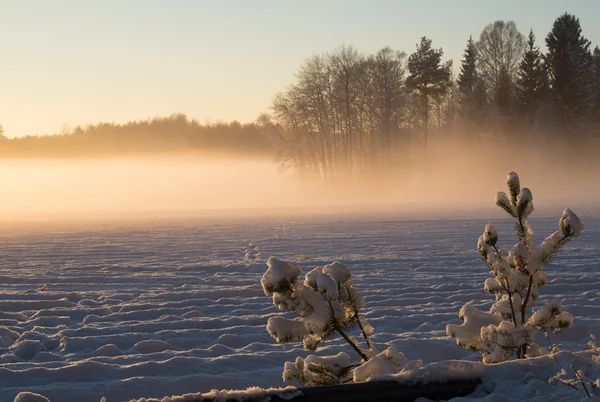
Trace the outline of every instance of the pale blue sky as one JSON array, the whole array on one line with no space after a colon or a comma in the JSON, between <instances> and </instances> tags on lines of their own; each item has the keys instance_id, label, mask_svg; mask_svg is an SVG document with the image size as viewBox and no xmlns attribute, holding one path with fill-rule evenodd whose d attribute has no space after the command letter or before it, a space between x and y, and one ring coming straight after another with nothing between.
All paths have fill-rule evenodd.
<instances>
[{"instance_id":1,"label":"pale blue sky","mask_svg":"<svg viewBox=\"0 0 600 402\"><path fill-rule=\"evenodd\" d=\"M411 53L422 35L430 37L435 47L443 47L447 58L453 58L457 67L469 34L477 36L486 24L498 19L515 21L524 34L532 27L541 45L554 20L566 10L580 18L584 33L595 44L600 44L600 0L493 1L459 0L400 1L382 0L359 1L353 0L212 0L58 0L54 1L0 0L0 121L8 136L56 132L65 124L73 125L109 121L121 122L180 112L198 119L253 121L260 113L268 110L273 95L293 81L294 73L302 62L313 54L333 49L341 44L350 44L365 52L372 52L386 45Z\"/></svg>"}]
</instances>

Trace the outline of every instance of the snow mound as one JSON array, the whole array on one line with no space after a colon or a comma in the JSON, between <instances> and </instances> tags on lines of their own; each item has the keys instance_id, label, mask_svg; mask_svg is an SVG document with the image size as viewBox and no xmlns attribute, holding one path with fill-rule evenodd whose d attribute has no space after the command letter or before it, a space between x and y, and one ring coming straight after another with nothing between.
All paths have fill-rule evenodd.
<instances>
[{"instance_id":1,"label":"snow mound","mask_svg":"<svg viewBox=\"0 0 600 402\"><path fill-rule=\"evenodd\" d=\"M411 370L405 370L395 374L389 375L375 375L370 378L371 381L384 380L394 380L402 383L413 384L424 384L432 382L439 383L445 383L453 381L468 380L476 380L482 378L488 366L481 362L462 361L454 360L449 360L427 364L422 367Z\"/></svg>"},{"instance_id":2,"label":"snow mound","mask_svg":"<svg viewBox=\"0 0 600 402\"><path fill-rule=\"evenodd\" d=\"M42 351L45 351L45 347L39 340L28 339L17 342L10 347L10 350L18 357L25 360L30 360L34 358L36 354Z\"/></svg>"},{"instance_id":3,"label":"snow mound","mask_svg":"<svg viewBox=\"0 0 600 402\"><path fill-rule=\"evenodd\" d=\"M183 314L182 317L186 318L187 319L204 317L205 315L199 311L197 310L193 310Z\"/></svg>"},{"instance_id":4,"label":"snow mound","mask_svg":"<svg viewBox=\"0 0 600 402\"><path fill-rule=\"evenodd\" d=\"M106 344L96 349L92 354L94 356L100 356L111 357L118 356L122 355L122 352L116 345L112 344Z\"/></svg>"},{"instance_id":5,"label":"snow mound","mask_svg":"<svg viewBox=\"0 0 600 402\"><path fill-rule=\"evenodd\" d=\"M8 328L4 326L0 326L0 347L7 347L19 339L20 335L19 333Z\"/></svg>"},{"instance_id":6,"label":"snow mound","mask_svg":"<svg viewBox=\"0 0 600 402\"><path fill-rule=\"evenodd\" d=\"M49 402L51 401L47 398L39 394L28 392L20 392L16 397L13 402Z\"/></svg>"},{"instance_id":7,"label":"snow mound","mask_svg":"<svg viewBox=\"0 0 600 402\"><path fill-rule=\"evenodd\" d=\"M383 374L396 374L406 365L407 359L404 354L393 347L389 347L384 351L378 354L365 363L353 370L353 382L363 382L369 380L374 375Z\"/></svg>"},{"instance_id":8,"label":"snow mound","mask_svg":"<svg viewBox=\"0 0 600 402\"><path fill-rule=\"evenodd\" d=\"M145 354L157 353L172 349L172 346L165 342L160 340L144 340L136 343L133 347L133 349L140 353Z\"/></svg>"}]
</instances>

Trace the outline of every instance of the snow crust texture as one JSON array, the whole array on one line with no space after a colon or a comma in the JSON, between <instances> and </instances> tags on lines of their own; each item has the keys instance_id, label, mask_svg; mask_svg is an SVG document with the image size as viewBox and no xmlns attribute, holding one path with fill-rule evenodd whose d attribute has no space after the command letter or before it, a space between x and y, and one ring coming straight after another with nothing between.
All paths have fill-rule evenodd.
<instances>
[{"instance_id":1,"label":"snow crust texture","mask_svg":"<svg viewBox=\"0 0 600 402\"><path fill-rule=\"evenodd\" d=\"M98 402L103 395L108 402L206 393L213 389L245 389L249 387L284 387L281 375L284 362L309 355L330 356L340 352L353 353L342 339L329 340L317 353L304 350L300 342L283 347L275 343L265 328L268 319L284 314L265 297L260 281L269 255L297 263L304 273L338 260L352 271L352 279L365 299L364 317L376 328L372 341L382 350L392 347L404 354L386 353L370 372L384 375L405 361L423 360L424 370L451 364L453 372L466 374L484 370L478 353L460 348L445 333L447 324L462 325L456 313L468 302L480 311L488 311L492 300L480 287L489 276L473 244L487 220L408 220L386 215L355 218L279 218L230 222L199 222L111 227L94 226L75 228L39 227L0 230L0 401L14 402L20 392L38 393L53 402ZM549 279L538 305L564 299L562 307L574 315L573 327L552 335L552 342L562 344L562 350L582 350L590 332L600 336L600 256L599 235L600 219L585 215L586 230L546 267ZM544 355L531 363L515 362L484 368L506 378L488 389L497 399L482 391L476 397L491 400L517 400L540 389L549 390L537 377L556 374L556 361ZM544 239L536 237L556 230L556 217L531 219L537 245ZM332 266L311 275L316 284L320 275L344 276L343 270ZM511 233L512 227L508 220L493 221L497 233ZM575 356L566 354L564 365L572 361L581 369L588 367ZM279 270L276 275L294 275L294 266ZM536 361L555 371L537 372ZM567 214L565 220L575 232L579 229ZM548 344L543 337L536 342L546 349ZM521 383L528 371L532 380ZM503 389L509 399L499 399ZM321 279L328 292L335 292ZM253 258L246 256L251 247Z\"/></svg>"}]
</instances>

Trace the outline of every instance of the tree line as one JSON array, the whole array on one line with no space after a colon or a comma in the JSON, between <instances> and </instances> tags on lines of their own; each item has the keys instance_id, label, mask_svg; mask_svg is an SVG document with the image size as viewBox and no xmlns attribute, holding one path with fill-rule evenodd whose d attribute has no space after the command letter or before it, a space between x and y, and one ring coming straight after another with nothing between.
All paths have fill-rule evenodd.
<instances>
[{"instance_id":1,"label":"tree line","mask_svg":"<svg viewBox=\"0 0 600 402\"><path fill-rule=\"evenodd\" d=\"M8 139L2 135L2 130L0 125L0 156L15 156L19 157L30 156L40 157L57 156L98 156L139 153L160 153L190 151L206 151L254 155L272 155L271 143L262 133L261 128L254 123L244 124L235 121L228 123L202 124L182 114L175 114L165 118L155 118L129 122L125 124L105 123L63 129L62 133L53 135L29 136Z\"/></svg>"},{"instance_id":2,"label":"tree line","mask_svg":"<svg viewBox=\"0 0 600 402\"><path fill-rule=\"evenodd\" d=\"M361 179L393 170L405 171L415 155L425 155L431 137L463 144L512 144L525 149L528 144L562 144L566 146L588 146L600 135L600 50L597 46L592 50L590 41L583 36L578 17L565 13L556 19L545 39L546 52L542 52L532 31L526 37L512 21L496 21L487 25L476 40L469 37L455 78L451 60L444 61L442 48L435 48L429 38L423 37L411 55L386 47L373 54L363 54L350 46L341 47L332 52L316 55L305 61L298 71L295 83L275 97L270 112L260 117L259 122L274 140L283 164L294 169L303 177L332 182Z\"/></svg>"},{"instance_id":3,"label":"tree line","mask_svg":"<svg viewBox=\"0 0 600 402\"><path fill-rule=\"evenodd\" d=\"M579 20L567 12L556 19L544 40L546 51L542 51L532 30L525 36L512 21L496 21L485 26L478 38L466 38L465 50L455 74L452 60L444 60L443 48L436 48L430 38L422 37L411 55L386 47L372 54L363 54L350 45L308 58L300 67L293 84L275 96L269 111L250 124L224 123L203 125L180 114L123 124L103 123L64 130L61 134L7 139L0 128L0 154L17 156L80 155L202 150L269 155L275 154L284 167L293 169L302 178L330 183L359 180L393 172L405 173L415 168L415 161L426 161L427 149L443 141L454 144L515 144L522 148L540 143L593 148L600 137L600 49L583 36Z\"/></svg>"}]
</instances>

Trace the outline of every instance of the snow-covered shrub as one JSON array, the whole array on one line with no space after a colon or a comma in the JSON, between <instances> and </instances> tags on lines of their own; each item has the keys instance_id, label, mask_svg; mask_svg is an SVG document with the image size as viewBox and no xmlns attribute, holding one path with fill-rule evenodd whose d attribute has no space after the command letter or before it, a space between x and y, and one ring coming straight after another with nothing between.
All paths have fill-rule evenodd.
<instances>
[{"instance_id":1,"label":"snow-covered shrub","mask_svg":"<svg viewBox=\"0 0 600 402\"><path fill-rule=\"evenodd\" d=\"M507 175L509 194L498 192L495 203L514 218L518 241L511 250L505 250L498 247L498 234L491 224L486 225L484 232L478 241L477 247L487 264L493 277L486 280L484 286L485 291L495 295L496 301L491 307L489 313L480 311L468 303L460 311L459 316L464 322L460 325L448 324L446 330L448 335L455 338L458 345L480 351L485 363L493 363L505 360L513 354L520 358L537 356L547 354L546 350L534 343L533 336L535 329L545 332L556 331L572 325L573 318L571 314L562 310L562 300L555 299L534 311L534 304L538 297L538 288L546 285L547 279L544 269L554 255L571 239L580 235L584 225L570 209L565 209L559 221L559 230L551 234L538 246L533 243L531 229L527 220L534 209L532 193L529 189L520 187L520 180L516 173L512 172Z\"/></svg>"},{"instance_id":2,"label":"snow-covered shrub","mask_svg":"<svg viewBox=\"0 0 600 402\"><path fill-rule=\"evenodd\" d=\"M278 343L301 341L306 349L315 350L323 341L339 334L352 348L364 363L379 352L373 347L370 337L374 329L360 313L365 306L362 297L353 284L351 272L346 266L337 261L323 267L318 267L305 274L304 281L299 280L301 269L297 263L280 260L271 256L267 261L268 269L260 280L266 295L272 295L274 304L281 310L291 313L295 318L275 316L268 319L267 330ZM310 385L345 383L352 380L354 368L360 366L362 362L354 362L346 352L327 357L309 356L303 360L300 356L293 362L286 362L283 374L284 381L294 381ZM349 336L346 332L358 326L367 348L360 348L357 338Z\"/></svg>"}]
</instances>

